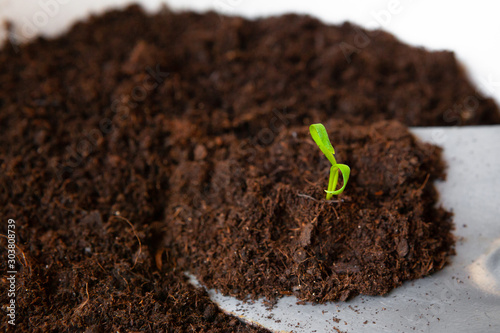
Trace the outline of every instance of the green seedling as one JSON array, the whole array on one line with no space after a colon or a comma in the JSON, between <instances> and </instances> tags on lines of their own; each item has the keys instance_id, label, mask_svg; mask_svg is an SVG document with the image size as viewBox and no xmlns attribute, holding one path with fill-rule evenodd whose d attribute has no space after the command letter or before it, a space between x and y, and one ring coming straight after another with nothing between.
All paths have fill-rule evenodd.
<instances>
[{"instance_id":1,"label":"green seedling","mask_svg":"<svg viewBox=\"0 0 500 333\"><path fill-rule=\"evenodd\" d=\"M328 189L324 191L327 193L326 200L330 200L333 195L337 195L341 194L344 190L347 184L349 178L350 172L349 166L342 164L337 164L334 156L335 152L333 146L332 146L325 128L323 124L319 123L310 125L310 132L313 139L332 165L330 171ZM336 190L337 185L339 176L339 170L343 177L343 185L340 189Z\"/></svg>"}]
</instances>

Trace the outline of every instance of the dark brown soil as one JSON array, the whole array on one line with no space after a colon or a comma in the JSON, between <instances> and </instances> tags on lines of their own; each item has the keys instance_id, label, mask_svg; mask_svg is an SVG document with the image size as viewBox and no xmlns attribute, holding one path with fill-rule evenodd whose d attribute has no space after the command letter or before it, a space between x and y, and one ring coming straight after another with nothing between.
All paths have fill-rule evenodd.
<instances>
[{"instance_id":1,"label":"dark brown soil","mask_svg":"<svg viewBox=\"0 0 500 333\"><path fill-rule=\"evenodd\" d=\"M17 286L17 329L23 331L113 331L258 331L223 313L199 290L187 283L184 271L195 273L206 285L241 298L263 296L271 299L292 293L306 301L344 300L359 293L382 295L406 280L415 279L441 268L452 252L451 215L433 207L437 197L432 181L444 175L438 148L414 141L404 125L463 125L500 123L497 106L474 90L451 52L430 52L406 46L384 32L369 33L349 24L329 27L312 18L293 15L252 21L209 14L163 12L149 17L134 6L124 11L115 11L74 26L67 34L52 40L38 39L25 46L5 46L0 52L0 215L3 222L12 217L17 221L17 241L28 262L20 258ZM314 122L325 122L340 162L351 166L352 177L340 203L323 202L328 175L328 162L307 134L307 126ZM353 54L341 52L348 44L357 48ZM6 293L1 292L0 304L6 304ZM6 272L6 260L1 259L0 268ZM5 234L7 223L2 222L0 232Z\"/></svg>"},{"instance_id":2,"label":"dark brown soil","mask_svg":"<svg viewBox=\"0 0 500 333\"><path fill-rule=\"evenodd\" d=\"M197 157L200 144L193 149L193 159L179 160L170 180L170 191L181 194L169 199L165 215L168 227L178 236L167 244L177 244L187 252L188 267L208 286L240 298L265 296L271 300L283 295L295 294L302 301L321 302L343 300L356 294L381 295L400 285L404 281L422 277L442 268L452 252L451 218L449 213L434 207L437 197L432 181L443 175L439 149L434 146L417 142L401 123L383 121L370 126L354 126L341 122L332 121L325 124L334 140L337 160L349 165L352 171L346 192L333 203L323 201L328 180L329 162L321 153L311 138L307 127L294 127L280 132L272 144L266 147L253 147L247 140L239 141L233 133L203 140L210 153Z\"/></svg>"}]
</instances>

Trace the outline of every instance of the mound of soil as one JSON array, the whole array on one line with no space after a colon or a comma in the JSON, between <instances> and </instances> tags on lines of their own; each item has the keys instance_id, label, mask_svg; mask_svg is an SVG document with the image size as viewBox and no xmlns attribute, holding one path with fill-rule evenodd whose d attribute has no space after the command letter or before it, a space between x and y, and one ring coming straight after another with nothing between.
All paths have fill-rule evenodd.
<instances>
[{"instance_id":1,"label":"mound of soil","mask_svg":"<svg viewBox=\"0 0 500 333\"><path fill-rule=\"evenodd\" d=\"M349 165L352 171L346 192L333 203L324 200L330 165L310 137L308 127L293 127L279 133L271 146L253 148L248 140L239 141L234 133L212 138L202 137L192 153L193 159L179 160L170 180L170 190L180 195L170 197L165 215L168 227L177 238L170 240L169 246L176 244L187 253L190 269L208 286L240 298L265 296L272 301L282 295L294 294L302 301L321 302L343 300L357 294L382 295L408 280L422 277L442 268L453 251L450 214L434 207L437 197L432 181L444 175L439 148L416 141L401 123L383 121L370 126L352 126L342 122L329 122L325 124L334 139L337 160ZM196 154L206 145L208 154Z\"/></svg>"},{"instance_id":2,"label":"mound of soil","mask_svg":"<svg viewBox=\"0 0 500 333\"><path fill-rule=\"evenodd\" d=\"M452 250L450 215L433 207L437 196L431 182L444 174L438 148L415 141L400 123L414 126L491 124L500 123L498 109L492 100L476 93L451 52L430 52L402 44L385 32L368 32L349 24L331 27L309 17L293 15L251 21L209 13L205 14L161 12L150 17L135 6L122 11L113 11L77 24L63 36L50 40L40 38L28 44L0 49L0 196L0 217L17 219L17 242L27 261L20 257L17 278L17 329L29 331L71 330L220 331L259 331L221 312L202 291L190 286L184 275L185 270L193 272L207 285L240 297L267 296L270 300L291 292L308 301L342 300L358 293L382 295L405 280L421 277L442 267ZM308 124L325 122L341 163L349 164L354 172L340 203L327 203L322 200L328 176L327 162L307 134ZM1 304L7 303L6 292L0 295ZM7 271L6 260L0 261L1 270ZM7 223L2 223L0 230L5 235Z\"/></svg>"}]
</instances>

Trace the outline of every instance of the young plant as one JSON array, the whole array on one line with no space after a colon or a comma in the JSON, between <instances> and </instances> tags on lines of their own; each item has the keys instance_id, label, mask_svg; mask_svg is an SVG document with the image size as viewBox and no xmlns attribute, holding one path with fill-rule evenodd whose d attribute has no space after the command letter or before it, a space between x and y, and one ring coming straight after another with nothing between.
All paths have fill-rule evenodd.
<instances>
[{"instance_id":1,"label":"young plant","mask_svg":"<svg viewBox=\"0 0 500 333\"><path fill-rule=\"evenodd\" d=\"M310 125L310 132L313 139L332 165L330 171L328 189L324 191L327 193L326 200L330 200L333 195L337 195L341 194L344 190L347 184L349 178L350 172L349 166L342 164L337 164L334 156L335 152L333 146L332 146L325 128L321 123ZM340 189L336 190L337 185L339 176L339 170L343 177L343 185Z\"/></svg>"}]
</instances>

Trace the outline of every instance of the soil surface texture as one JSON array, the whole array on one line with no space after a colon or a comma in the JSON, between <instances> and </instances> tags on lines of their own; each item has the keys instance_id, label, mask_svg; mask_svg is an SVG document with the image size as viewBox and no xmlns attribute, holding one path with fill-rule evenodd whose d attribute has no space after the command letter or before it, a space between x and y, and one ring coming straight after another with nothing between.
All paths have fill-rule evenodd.
<instances>
[{"instance_id":1,"label":"soil surface texture","mask_svg":"<svg viewBox=\"0 0 500 333\"><path fill-rule=\"evenodd\" d=\"M436 206L437 194L432 181L445 176L439 148L416 141L405 126L500 124L499 107L476 91L451 52L431 52L403 44L385 32L368 32L348 23L334 27L305 16L289 15L252 21L215 14L172 13L167 10L148 16L135 6L122 11L113 11L74 25L66 34L54 39L39 38L26 45L5 44L0 51L0 234L7 235L7 219L15 218L18 255L16 329L22 331L49 331L263 332L221 312L204 291L189 284L184 272L192 272L206 285L243 299L264 296L271 302L283 295L293 294L303 301L319 302L345 300L357 294L382 295L406 281L418 278L442 268L453 251L451 215ZM345 192L332 202L324 201L330 165L308 134L308 125L324 122L336 151L337 162L349 165L353 171ZM1 270L7 271L7 251L2 251ZM8 304L7 293L0 293L0 304ZM8 281L2 278L0 288L7 290ZM0 244L6 249L7 242L2 236Z\"/></svg>"}]
</instances>

